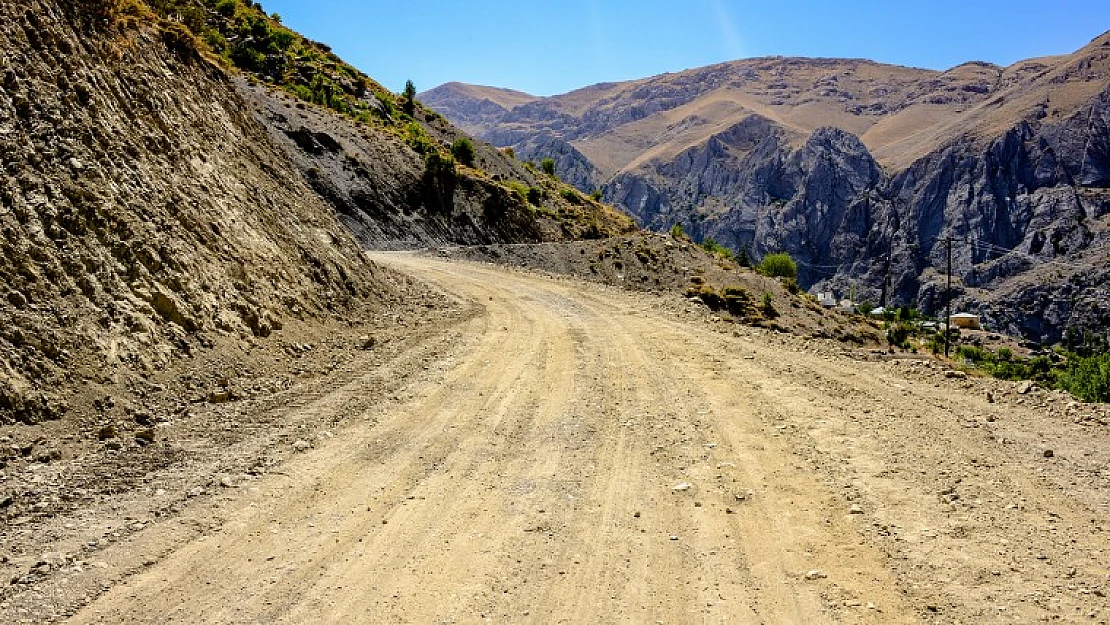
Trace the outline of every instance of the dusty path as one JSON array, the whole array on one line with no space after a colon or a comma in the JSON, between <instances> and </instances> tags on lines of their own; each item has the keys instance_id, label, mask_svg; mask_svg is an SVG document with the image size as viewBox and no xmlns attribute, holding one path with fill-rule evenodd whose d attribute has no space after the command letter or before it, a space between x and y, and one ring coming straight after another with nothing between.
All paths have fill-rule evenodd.
<instances>
[{"instance_id":1,"label":"dusty path","mask_svg":"<svg viewBox=\"0 0 1110 625\"><path fill-rule=\"evenodd\" d=\"M276 623L608 622L865 623L1106 622L1110 567L1110 478L1107 428L1087 428L1007 396L989 404L975 384L844 358L835 352L742 329L724 334L666 311L661 298L487 267L402 255L376 258L418 276L483 309L464 325L459 343L389 410L350 415L350 427L228 499L221 528L177 548L84 608L71 622ZM349 384L314 409L341 411L360 390Z\"/></svg>"}]
</instances>

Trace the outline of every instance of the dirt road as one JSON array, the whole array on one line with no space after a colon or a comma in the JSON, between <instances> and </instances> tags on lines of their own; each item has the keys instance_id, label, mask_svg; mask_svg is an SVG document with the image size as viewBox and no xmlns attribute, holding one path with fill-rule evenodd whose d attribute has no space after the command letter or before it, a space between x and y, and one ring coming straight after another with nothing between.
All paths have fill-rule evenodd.
<instances>
[{"instance_id":1,"label":"dirt road","mask_svg":"<svg viewBox=\"0 0 1110 625\"><path fill-rule=\"evenodd\" d=\"M432 282L479 311L459 327L456 344L389 402L349 415L336 435L222 500L219 527L172 548L150 527L128 549L155 554L142 569L80 611L70 622L151 623L460 623L481 622L594 623L956 623L1107 622L1110 585L1110 439L1106 428L1069 418L1066 401L1041 391L1019 394L1014 385L946 379L941 371L918 361L868 362L845 357L834 344L810 343L726 324L699 323L677 300L488 267L403 255L379 255L376 259ZM361 393L356 378L306 409L342 414Z\"/></svg>"}]
</instances>

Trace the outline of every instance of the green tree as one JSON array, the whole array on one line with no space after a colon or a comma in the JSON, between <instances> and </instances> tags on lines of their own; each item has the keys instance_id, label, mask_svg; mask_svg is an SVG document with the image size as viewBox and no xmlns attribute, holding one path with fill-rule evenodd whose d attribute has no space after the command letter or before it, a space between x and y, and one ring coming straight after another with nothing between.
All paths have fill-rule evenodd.
<instances>
[{"instance_id":1,"label":"green tree","mask_svg":"<svg viewBox=\"0 0 1110 625\"><path fill-rule=\"evenodd\" d=\"M774 308L773 297L771 293L766 290L762 295L762 300L760 308L763 315L769 319L775 319L778 315L778 311Z\"/></svg>"},{"instance_id":2,"label":"green tree","mask_svg":"<svg viewBox=\"0 0 1110 625\"><path fill-rule=\"evenodd\" d=\"M529 187L526 194L526 198L529 204L535 206L541 206L543 199L543 193L542 189L535 187Z\"/></svg>"},{"instance_id":3,"label":"green tree","mask_svg":"<svg viewBox=\"0 0 1110 625\"><path fill-rule=\"evenodd\" d=\"M541 160L540 166L542 171L546 174L553 177L556 175L556 165L554 160L550 158L546 158Z\"/></svg>"},{"instance_id":4,"label":"green tree","mask_svg":"<svg viewBox=\"0 0 1110 625\"><path fill-rule=\"evenodd\" d=\"M669 232L670 236L675 239L686 239L687 236L681 224L676 223L670 228Z\"/></svg>"},{"instance_id":5,"label":"green tree","mask_svg":"<svg viewBox=\"0 0 1110 625\"><path fill-rule=\"evenodd\" d=\"M761 262L758 268L759 273L769 277L797 278L797 267L796 263L788 253L776 253L765 256Z\"/></svg>"},{"instance_id":6,"label":"green tree","mask_svg":"<svg viewBox=\"0 0 1110 625\"><path fill-rule=\"evenodd\" d=\"M235 14L238 4L236 0L219 0L216 5L216 10L218 14L224 17L231 17Z\"/></svg>"},{"instance_id":7,"label":"green tree","mask_svg":"<svg viewBox=\"0 0 1110 625\"><path fill-rule=\"evenodd\" d=\"M408 116L413 116L415 112L415 103L416 89L412 81L408 80L405 85L403 95L402 109Z\"/></svg>"},{"instance_id":8,"label":"green tree","mask_svg":"<svg viewBox=\"0 0 1110 625\"><path fill-rule=\"evenodd\" d=\"M475 160L476 152L474 144L468 138L462 137L453 142L451 149L452 154L457 161L467 166L473 166Z\"/></svg>"},{"instance_id":9,"label":"green tree","mask_svg":"<svg viewBox=\"0 0 1110 625\"><path fill-rule=\"evenodd\" d=\"M735 258L736 263L741 267L750 267L750 258L746 246L742 246L737 252Z\"/></svg>"}]
</instances>

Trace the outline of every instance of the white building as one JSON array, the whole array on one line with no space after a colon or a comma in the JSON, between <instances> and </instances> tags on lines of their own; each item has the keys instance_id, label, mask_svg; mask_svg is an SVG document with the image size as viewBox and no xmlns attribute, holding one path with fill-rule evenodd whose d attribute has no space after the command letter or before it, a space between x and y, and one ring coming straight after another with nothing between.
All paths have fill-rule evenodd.
<instances>
[{"instance_id":1,"label":"white building","mask_svg":"<svg viewBox=\"0 0 1110 625\"><path fill-rule=\"evenodd\" d=\"M980 317L981 316L969 313L957 313L949 316L949 326L954 327L968 329L980 329Z\"/></svg>"}]
</instances>

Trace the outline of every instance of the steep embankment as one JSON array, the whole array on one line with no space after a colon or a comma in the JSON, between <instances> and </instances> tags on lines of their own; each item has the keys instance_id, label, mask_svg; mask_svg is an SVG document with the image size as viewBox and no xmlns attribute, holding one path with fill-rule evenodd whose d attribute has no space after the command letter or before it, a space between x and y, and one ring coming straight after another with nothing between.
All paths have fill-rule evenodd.
<instances>
[{"instance_id":1,"label":"steep embankment","mask_svg":"<svg viewBox=\"0 0 1110 625\"><path fill-rule=\"evenodd\" d=\"M393 248L432 244L534 241L603 236L631 228L630 219L485 144L474 144L437 114L387 91L331 53L326 45L306 40L251 3L186 0L145 4L136 0L38 0L26 5L4 4L0 48L5 57L0 98L0 155L3 165L0 319L0 422L47 420L67 413L66 396L78 384L118 382L119 372L159 370L223 337L266 337L289 320L347 319L399 297L395 278L362 259L361 246Z\"/></svg>"},{"instance_id":2,"label":"steep embankment","mask_svg":"<svg viewBox=\"0 0 1110 625\"><path fill-rule=\"evenodd\" d=\"M0 197L0 290L0 422L33 422L63 415L69 386L119 383L126 372L147 373L212 345L219 337L266 337L289 320L358 314L396 296L393 275L364 260L356 243L250 115L247 103L236 94L225 71L202 58L178 29L162 29L145 20L113 24L95 13L97 3L34 0L0 5L0 50L5 57L0 107L0 153L3 181Z\"/></svg>"},{"instance_id":3,"label":"steep embankment","mask_svg":"<svg viewBox=\"0 0 1110 625\"><path fill-rule=\"evenodd\" d=\"M440 116L418 106L401 131L382 124L360 124L320 107L308 105L287 93L241 79L236 83L254 107L254 114L314 190L367 247L378 249L407 249L448 244L476 244L549 241L571 238L596 238L626 231L633 226L629 218L486 144L474 141L474 158L469 165L455 161L446 171L429 166L428 156L470 139Z\"/></svg>"},{"instance_id":4,"label":"steep embankment","mask_svg":"<svg viewBox=\"0 0 1110 625\"><path fill-rule=\"evenodd\" d=\"M1110 211L1110 33L1071 55L1028 60L1006 68L971 62L944 72L895 67L859 60L767 58L741 61L626 83L600 85L552 98L509 97L503 91L446 84L421 96L467 129L531 158L553 157L572 182L585 189L603 187L605 198L624 208L646 227L662 230L677 222L699 238L710 237L755 256L785 250L801 261L800 280L807 288L850 291L878 303L915 305L931 313L940 310L939 275L946 265L946 239L953 239L953 267L962 306L984 313L988 323L1041 340L1058 341L1065 328L1101 328L1110 317L1105 290L1106 214Z\"/></svg>"}]
</instances>

